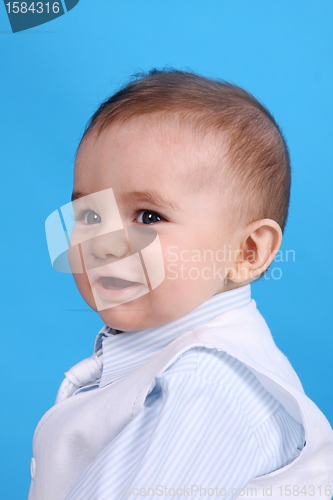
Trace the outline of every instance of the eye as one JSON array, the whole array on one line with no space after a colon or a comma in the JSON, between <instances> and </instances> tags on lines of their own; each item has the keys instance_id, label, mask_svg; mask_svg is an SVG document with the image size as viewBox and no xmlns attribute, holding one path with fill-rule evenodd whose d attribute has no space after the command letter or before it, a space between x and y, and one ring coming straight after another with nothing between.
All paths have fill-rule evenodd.
<instances>
[{"instance_id":1,"label":"eye","mask_svg":"<svg viewBox=\"0 0 333 500\"><path fill-rule=\"evenodd\" d=\"M153 211L147 210L141 210L138 215L136 219L137 222L145 224L153 224L163 220L165 219L157 213Z\"/></svg>"},{"instance_id":2,"label":"eye","mask_svg":"<svg viewBox=\"0 0 333 500\"><path fill-rule=\"evenodd\" d=\"M83 213L81 217L83 221L87 224L91 225L92 224L97 224L101 223L101 218L97 213L92 210L88 210Z\"/></svg>"}]
</instances>

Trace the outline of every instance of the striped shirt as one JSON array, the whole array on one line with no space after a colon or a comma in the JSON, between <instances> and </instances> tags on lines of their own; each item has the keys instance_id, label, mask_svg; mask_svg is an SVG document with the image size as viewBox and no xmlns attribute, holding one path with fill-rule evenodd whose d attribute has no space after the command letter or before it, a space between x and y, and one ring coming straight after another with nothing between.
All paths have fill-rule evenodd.
<instances>
[{"instance_id":1,"label":"striped shirt","mask_svg":"<svg viewBox=\"0 0 333 500\"><path fill-rule=\"evenodd\" d=\"M185 498L222 498L235 499L252 479L280 468L294 460L299 454L304 442L304 427L294 420L273 396L269 394L250 370L241 362L224 352L197 346L182 354L173 364L154 380L142 410L82 474L66 500L100 500L142 497L155 498ZM122 377L157 353L185 331L203 324L229 310L247 305L251 301L250 285L214 296L184 317L159 327L118 335L112 328L105 326L98 335L95 344L95 351L104 362L100 380L89 388L105 386Z\"/></svg>"}]
</instances>

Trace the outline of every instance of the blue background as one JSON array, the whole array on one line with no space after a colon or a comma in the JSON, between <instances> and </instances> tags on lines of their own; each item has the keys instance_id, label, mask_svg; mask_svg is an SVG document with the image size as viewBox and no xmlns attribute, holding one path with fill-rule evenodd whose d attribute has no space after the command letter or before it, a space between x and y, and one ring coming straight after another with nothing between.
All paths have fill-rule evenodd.
<instances>
[{"instance_id":1,"label":"blue background","mask_svg":"<svg viewBox=\"0 0 333 500\"><path fill-rule=\"evenodd\" d=\"M86 121L104 98L127 80L131 73L168 64L179 69L189 68L204 75L223 78L246 88L267 106L281 125L290 146L293 170L291 211L282 250L295 250L295 261L275 263L283 272L281 280L263 279L253 286L253 294L271 329L277 345L287 355L300 377L306 391L333 424L332 387L332 224L332 135L333 95L332 91L333 5L332 0L217 0L147 1L81 0L73 10L49 23L21 33L12 34L4 6L0 7L1 79L1 252L2 364L1 431L2 435L1 494L6 499L26 499L30 480L31 443L36 424L53 402L64 371L92 353L95 336L101 327L101 321L96 313L90 311L77 292L72 277L54 272L50 264L44 233L44 220L55 209L68 202L71 194L75 151Z\"/></svg>"}]
</instances>

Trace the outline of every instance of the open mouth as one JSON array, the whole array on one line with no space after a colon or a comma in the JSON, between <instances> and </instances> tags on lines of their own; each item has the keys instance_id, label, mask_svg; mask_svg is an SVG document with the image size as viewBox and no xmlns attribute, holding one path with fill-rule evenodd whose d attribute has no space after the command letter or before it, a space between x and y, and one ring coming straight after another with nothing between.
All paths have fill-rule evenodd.
<instances>
[{"instance_id":1,"label":"open mouth","mask_svg":"<svg viewBox=\"0 0 333 500\"><path fill-rule=\"evenodd\" d=\"M105 276L98 279L97 281L104 289L111 290L115 290L124 289L133 286L138 285L142 284L141 283L113 277L109 277Z\"/></svg>"},{"instance_id":2,"label":"open mouth","mask_svg":"<svg viewBox=\"0 0 333 500\"><path fill-rule=\"evenodd\" d=\"M92 276L90 281L91 289L95 299L97 309L102 310L111 307L129 302L149 292L149 287L136 273L124 272L126 276L132 275L141 281L133 281L113 276Z\"/></svg>"}]
</instances>

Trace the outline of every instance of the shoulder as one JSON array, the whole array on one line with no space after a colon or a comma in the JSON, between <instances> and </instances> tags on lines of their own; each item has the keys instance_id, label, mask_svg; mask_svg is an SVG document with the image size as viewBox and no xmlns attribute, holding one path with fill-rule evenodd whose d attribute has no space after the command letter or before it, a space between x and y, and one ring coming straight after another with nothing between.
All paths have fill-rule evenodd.
<instances>
[{"instance_id":1,"label":"shoulder","mask_svg":"<svg viewBox=\"0 0 333 500\"><path fill-rule=\"evenodd\" d=\"M304 442L304 429L263 386L253 372L243 363L236 358L215 348L195 347L182 354L173 365L161 374L158 384L161 392L177 399L177 412L185 405L185 414L203 412L205 408L210 409L204 420L206 426L213 414L218 420L217 427L229 426L231 420L235 426L233 430L235 435L243 429L242 439L253 440L254 449L258 447L264 464L261 473L267 473L273 471L292 461L299 454Z\"/></svg>"},{"instance_id":2,"label":"shoulder","mask_svg":"<svg viewBox=\"0 0 333 500\"><path fill-rule=\"evenodd\" d=\"M267 391L247 366L236 358L228 354L224 351L220 351L216 348L194 347L184 353L166 370L160 376L164 382L164 387L167 382L174 384L181 380L183 385L184 381L188 379L188 384L192 384L196 382L202 386L211 386L216 393L227 394L238 402L244 413L255 428L272 416L279 406L278 401L272 396Z\"/></svg>"}]
</instances>

